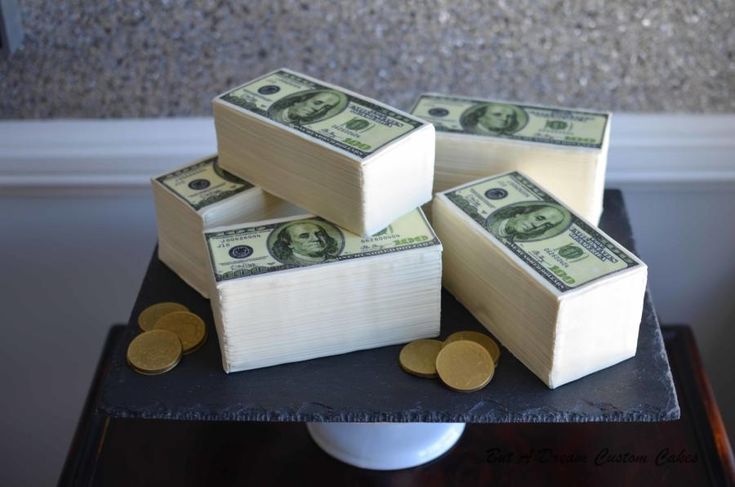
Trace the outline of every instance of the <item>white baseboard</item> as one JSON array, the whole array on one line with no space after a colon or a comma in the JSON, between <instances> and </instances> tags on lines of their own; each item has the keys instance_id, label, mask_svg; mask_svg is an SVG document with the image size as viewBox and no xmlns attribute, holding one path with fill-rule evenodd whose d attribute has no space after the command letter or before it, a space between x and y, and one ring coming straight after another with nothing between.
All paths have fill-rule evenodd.
<instances>
[{"instance_id":1,"label":"white baseboard","mask_svg":"<svg viewBox=\"0 0 735 487\"><path fill-rule=\"evenodd\" d=\"M735 115L651 114L615 114L613 118L606 182L608 186L661 184L668 185L694 184L703 185L735 184Z\"/></svg>"},{"instance_id":2,"label":"white baseboard","mask_svg":"<svg viewBox=\"0 0 735 487\"><path fill-rule=\"evenodd\" d=\"M150 177L194 159L216 151L216 141L212 118L177 118L172 119L84 120L18 121L0 121L0 189L29 189L98 188L121 189L148 186Z\"/></svg>"},{"instance_id":3,"label":"white baseboard","mask_svg":"<svg viewBox=\"0 0 735 487\"><path fill-rule=\"evenodd\" d=\"M0 193L106 190L126 190L148 188L150 177L216 151L216 142L212 118L175 118L168 119L0 121ZM735 115L718 115L614 114L606 186L657 185L735 185Z\"/></svg>"}]
</instances>

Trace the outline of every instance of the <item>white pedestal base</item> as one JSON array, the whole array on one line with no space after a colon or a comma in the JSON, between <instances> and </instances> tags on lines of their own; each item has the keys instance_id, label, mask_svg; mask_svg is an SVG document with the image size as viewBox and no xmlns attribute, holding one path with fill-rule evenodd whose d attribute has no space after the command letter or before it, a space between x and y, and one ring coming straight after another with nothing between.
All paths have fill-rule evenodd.
<instances>
[{"instance_id":1,"label":"white pedestal base","mask_svg":"<svg viewBox=\"0 0 735 487\"><path fill-rule=\"evenodd\" d=\"M460 439L465 427L465 423L307 423L307 429L316 443L330 455L348 464L362 468L378 470L393 470L417 466L435 459L451 448Z\"/></svg>"}]
</instances>

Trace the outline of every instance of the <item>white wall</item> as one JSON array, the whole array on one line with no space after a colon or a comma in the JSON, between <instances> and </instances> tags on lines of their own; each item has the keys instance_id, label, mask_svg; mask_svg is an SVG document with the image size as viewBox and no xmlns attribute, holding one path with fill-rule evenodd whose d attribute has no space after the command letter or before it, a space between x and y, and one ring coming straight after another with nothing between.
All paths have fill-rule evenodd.
<instances>
[{"instance_id":1,"label":"white wall","mask_svg":"<svg viewBox=\"0 0 735 487\"><path fill-rule=\"evenodd\" d=\"M3 460L0 470L0 485L55 485L82 408L108 328L114 323L126 323L155 241L155 225L151 198L147 192L137 191L123 196L42 198L26 197L0 197L0 250L4 272L0 273L0 307L2 311L2 339L0 343L0 418L0 456Z\"/></svg>"},{"instance_id":2,"label":"white wall","mask_svg":"<svg viewBox=\"0 0 735 487\"><path fill-rule=\"evenodd\" d=\"M145 178L213 150L211 121L204 119L178 122L153 121L101 124L94 122L45 123L0 124L0 249L4 272L0 274L0 307L3 311L3 338L0 342L0 453L4 460L0 475L0 485L51 485L56 483L109 326L127 320L155 241L154 208ZM695 329L701 351L731 435L735 428L735 400L732 375L735 307L735 261L731 258L735 247L735 181L729 168L733 144L709 129L687 140L685 126L638 117L624 119L614 128L608 176L609 186L623 187L640 253L650 268L650 284L656 306L664 323L690 323ZM697 126L717 127L709 117Z\"/></svg>"},{"instance_id":3,"label":"white wall","mask_svg":"<svg viewBox=\"0 0 735 487\"><path fill-rule=\"evenodd\" d=\"M705 368L709 376L732 442L735 437L735 354L732 349L735 344L735 184L720 184L622 185L639 251L649 268L649 280L652 297L662 322L671 324L686 323L693 327Z\"/></svg>"}]
</instances>

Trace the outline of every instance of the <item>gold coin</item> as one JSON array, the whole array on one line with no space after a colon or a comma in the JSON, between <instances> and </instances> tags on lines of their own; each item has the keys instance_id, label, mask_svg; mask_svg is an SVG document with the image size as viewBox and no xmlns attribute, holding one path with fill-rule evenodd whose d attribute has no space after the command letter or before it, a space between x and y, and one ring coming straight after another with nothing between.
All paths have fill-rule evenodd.
<instances>
[{"instance_id":1,"label":"gold coin","mask_svg":"<svg viewBox=\"0 0 735 487\"><path fill-rule=\"evenodd\" d=\"M170 302L161 302L148 307L141 312L138 317L138 323L140 328L144 331L148 331L152 330L156 322L163 316L169 313L177 311L188 311L188 308L178 303Z\"/></svg>"},{"instance_id":2,"label":"gold coin","mask_svg":"<svg viewBox=\"0 0 735 487\"><path fill-rule=\"evenodd\" d=\"M494 365L497 366L501 352L500 348L495 340L488 335L480 332L470 331L460 331L452 334L444 341L444 346L458 340L468 340L473 341L483 346L490 354L493 359Z\"/></svg>"},{"instance_id":3,"label":"gold coin","mask_svg":"<svg viewBox=\"0 0 735 487\"><path fill-rule=\"evenodd\" d=\"M170 370L178 364L182 356L182 345L177 335L171 331L163 330L150 330L142 333L134 338L129 345L127 352L127 361L135 371L148 375L154 375L161 374Z\"/></svg>"},{"instance_id":4,"label":"gold coin","mask_svg":"<svg viewBox=\"0 0 735 487\"><path fill-rule=\"evenodd\" d=\"M169 367L159 370L153 371L149 371L137 368L128 361L128 365L136 372L143 375L147 375L152 376L157 375L161 375L171 370L177 366L179 362L177 362L173 365Z\"/></svg>"},{"instance_id":5,"label":"gold coin","mask_svg":"<svg viewBox=\"0 0 735 487\"><path fill-rule=\"evenodd\" d=\"M490 382L495 370L494 363L490 354L485 348L476 342L468 340L458 340L448 344L441 349L436 358L436 369L441 381L451 389L462 392L471 392L476 391L484 387Z\"/></svg>"},{"instance_id":6,"label":"gold coin","mask_svg":"<svg viewBox=\"0 0 735 487\"><path fill-rule=\"evenodd\" d=\"M430 339L420 339L409 343L402 348L399 357L400 364L403 370L411 374L421 377L432 378L437 376L436 363L437 354L441 348L442 342L438 340Z\"/></svg>"},{"instance_id":7,"label":"gold coin","mask_svg":"<svg viewBox=\"0 0 735 487\"><path fill-rule=\"evenodd\" d=\"M154 325L154 330L162 329L174 332L180 339L183 349L184 354L190 353L198 349L204 342L206 338L206 326L202 319L198 316L188 311L176 311L162 316Z\"/></svg>"}]
</instances>

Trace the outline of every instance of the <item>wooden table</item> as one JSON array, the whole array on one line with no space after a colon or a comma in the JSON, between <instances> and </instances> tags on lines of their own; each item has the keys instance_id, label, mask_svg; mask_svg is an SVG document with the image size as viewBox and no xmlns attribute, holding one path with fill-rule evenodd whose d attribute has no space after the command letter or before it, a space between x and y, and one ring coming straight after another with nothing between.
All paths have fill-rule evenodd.
<instances>
[{"instance_id":1,"label":"wooden table","mask_svg":"<svg viewBox=\"0 0 735 487\"><path fill-rule=\"evenodd\" d=\"M459 485L571 485L620 486L627 485L706 486L735 485L735 465L731 448L690 328L686 326L666 326L662 329L681 409L681 419L677 421L638 423L507 424L468 424L463 436L453 449L435 461L417 468L388 472L361 470L334 460L313 443L303 423L174 421L130 419L114 419L97 414L96 407L101 379L110 363L110 350L123 336L124 327L116 326L111 329L95 378L60 480L60 485L145 486L308 485L416 485L421 487Z\"/></svg>"}]
</instances>

